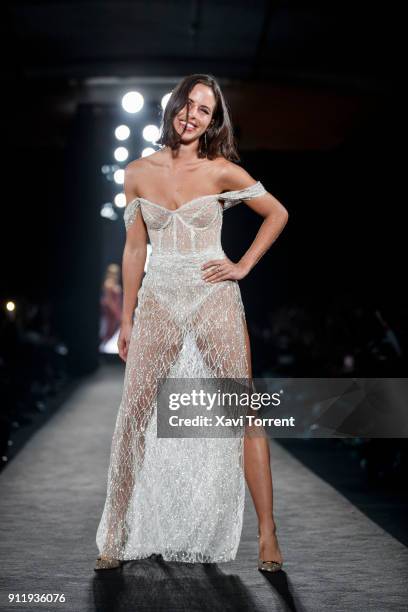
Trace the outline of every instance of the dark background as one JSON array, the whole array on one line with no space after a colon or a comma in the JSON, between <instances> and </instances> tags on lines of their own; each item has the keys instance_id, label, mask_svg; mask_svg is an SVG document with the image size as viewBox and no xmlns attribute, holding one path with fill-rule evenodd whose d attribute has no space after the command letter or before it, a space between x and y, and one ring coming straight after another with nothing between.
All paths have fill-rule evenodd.
<instances>
[{"instance_id":1,"label":"dark background","mask_svg":"<svg viewBox=\"0 0 408 612\"><path fill-rule=\"evenodd\" d=\"M401 349L407 350L407 304L402 279L403 233L401 193L396 185L401 171L399 148L403 115L396 69L398 57L397 14L356 3L221 2L150 2L6 2L3 9L4 80L3 149L8 162L3 180L2 244L3 248L2 297L21 304L24 299L47 304L55 332L69 348L68 361L71 374L91 373L98 365L98 321L99 293L106 265L112 261L120 263L125 236L121 209L115 222L100 217L101 206L120 190L101 175L101 165L113 163L114 127L125 121L138 132L145 123L160 122L160 99L181 77L194 72L208 72L218 78L230 105L243 166L288 208L291 220L276 243L241 284L253 345L254 372L260 375L266 369L280 370L275 341L266 341L280 316L290 317L285 325L292 328L291 344L298 373L311 373L310 348L314 352L319 376L328 358L333 360L333 373L341 371L343 353L361 351L377 331L376 309L396 333ZM223 231L223 246L232 259L238 259L250 244L262 219L241 205L228 214ZM128 115L120 106L121 95L132 88L142 92L146 101L142 113ZM372 320L373 329L358 349L353 339L353 323L362 307L365 322ZM343 326L330 346L324 346L328 312ZM308 325L315 337L307 347L308 363L300 357L299 339ZM141 155L141 141L132 137L128 161ZM400 360L394 362L388 374L400 372ZM368 364L361 363L356 373L367 375ZM335 344L345 342L338 355Z\"/></svg>"},{"instance_id":2,"label":"dark background","mask_svg":"<svg viewBox=\"0 0 408 612\"><path fill-rule=\"evenodd\" d=\"M2 178L0 368L3 401L1 451L7 459L9 436L44 415L70 383L97 370L103 361L98 349L100 288L107 263L121 263L125 234L122 208L114 221L101 217L101 207L121 189L105 178L100 167L113 163L114 127L125 122L134 130L127 162L141 155L140 129L147 123L160 123L160 99L186 74L204 72L217 77L230 106L243 167L285 205L290 215L287 227L269 251L240 284L251 338L254 376L406 376L407 333L405 188L403 181L404 121L401 16L395 5L349 2L148 1L133 2L7 2L2 4L2 147L4 158ZM377 483L401 485L408 463L404 439L381 446L356 442L348 457ZM235 261L247 250L262 220L242 204L225 215L222 246ZM324 462L327 442L315 451L299 442L301 449L291 448L314 466L326 465L329 479L344 462L346 447L335 441L337 455ZM146 97L141 113L127 116L120 104L124 92L137 89ZM14 315L5 310L8 300L16 304ZM342 471L336 481L346 482Z\"/></svg>"}]
</instances>

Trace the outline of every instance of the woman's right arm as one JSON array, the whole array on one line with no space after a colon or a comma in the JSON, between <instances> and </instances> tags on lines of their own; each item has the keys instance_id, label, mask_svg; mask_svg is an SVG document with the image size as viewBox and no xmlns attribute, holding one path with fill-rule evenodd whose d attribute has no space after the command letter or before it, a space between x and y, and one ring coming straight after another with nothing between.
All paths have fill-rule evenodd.
<instances>
[{"instance_id":1,"label":"woman's right arm","mask_svg":"<svg viewBox=\"0 0 408 612\"><path fill-rule=\"evenodd\" d=\"M134 311L137 305L137 296L142 283L147 253L147 247L148 237L146 228L139 207L136 212L135 218L133 222L128 228L126 234L126 241L123 254L122 261L123 303L121 322L121 329L118 343L119 355L125 362L127 355L133 321ZM127 203L133 200L137 195L135 192L135 171L132 164L126 167L125 171L124 190Z\"/></svg>"}]
</instances>

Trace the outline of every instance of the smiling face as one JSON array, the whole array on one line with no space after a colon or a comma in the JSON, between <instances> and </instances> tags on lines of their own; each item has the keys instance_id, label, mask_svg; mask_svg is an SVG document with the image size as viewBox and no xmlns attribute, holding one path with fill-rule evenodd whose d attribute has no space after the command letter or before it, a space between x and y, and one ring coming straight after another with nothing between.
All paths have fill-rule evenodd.
<instances>
[{"instance_id":1,"label":"smiling face","mask_svg":"<svg viewBox=\"0 0 408 612\"><path fill-rule=\"evenodd\" d=\"M198 82L191 90L188 95L188 103L174 116L173 125L178 134L182 135L184 141L198 139L206 131L212 120L213 113L216 103L215 97L212 88ZM188 111L188 124L187 121L187 109Z\"/></svg>"}]
</instances>

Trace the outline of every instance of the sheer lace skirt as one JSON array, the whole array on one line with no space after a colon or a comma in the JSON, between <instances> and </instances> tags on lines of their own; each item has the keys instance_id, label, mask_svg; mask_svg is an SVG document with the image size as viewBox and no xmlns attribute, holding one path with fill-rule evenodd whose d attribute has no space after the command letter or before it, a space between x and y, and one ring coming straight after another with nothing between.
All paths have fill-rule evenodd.
<instances>
[{"instance_id":1,"label":"sheer lace skirt","mask_svg":"<svg viewBox=\"0 0 408 612\"><path fill-rule=\"evenodd\" d=\"M243 438L157 438L157 379L167 377L248 378L249 367L245 333L245 315L238 283L234 281L223 281L211 284L202 280L201 264L212 258L223 258L224 253L215 252L181 257L152 256L139 294L125 370L123 390L112 441L106 499L96 538L99 553L119 559L137 559L160 553L166 561L219 562L235 559L242 528L245 489L243 454Z\"/></svg>"}]
</instances>

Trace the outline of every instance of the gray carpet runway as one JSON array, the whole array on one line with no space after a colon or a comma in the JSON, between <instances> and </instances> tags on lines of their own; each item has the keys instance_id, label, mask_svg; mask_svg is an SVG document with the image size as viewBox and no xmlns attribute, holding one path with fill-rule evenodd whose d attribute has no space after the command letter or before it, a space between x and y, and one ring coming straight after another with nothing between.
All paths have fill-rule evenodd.
<instances>
[{"instance_id":1,"label":"gray carpet runway","mask_svg":"<svg viewBox=\"0 0 408 612\"><path fill-rule=\"evenodd\" d=\"M231 610L272 611L282 610L383 612L408 610L408 551L403 545L374 523L334 489L306 468L275 441L271 439L271 457L274 487L274 506L280 544L284 560L284 570L268 577L257 571L256 516L248 489L241 543L236 561L226 564L198 564L166 563L159 557L127 562L121 569L97 573L92 570L97 553L95 536L104 501L111 439L122 390L123 367L105 365L75 390L69 399L33 437L0 475L0 611L47 611L66 610L72 612L103 611L227 611ZM27 603L30 593L56 598L63 594L65 601ZM9 603L9 594L20 597L20 603Z\"/></svg>"}]
</instances>

